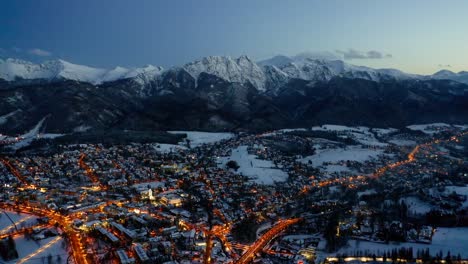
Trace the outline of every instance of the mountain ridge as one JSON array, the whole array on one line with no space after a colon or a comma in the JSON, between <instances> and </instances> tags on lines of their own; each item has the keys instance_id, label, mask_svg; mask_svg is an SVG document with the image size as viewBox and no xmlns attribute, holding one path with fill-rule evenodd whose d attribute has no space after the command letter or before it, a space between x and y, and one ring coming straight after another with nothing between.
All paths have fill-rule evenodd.
<instances>
[{"instance_id":1,"label":"mountain ridge","mask_svg":"<svg viewBox=\"0 0 468 264\"><path fill-rule=\"evenodd\" d=\"M276 65L259 65L247 56L236 58L213 56L165 70L154 66L129 70L117 67L111 70L97 71L61 61L40 66L25 64L19 69L25 69L37 76L49 76L51 80L37 79L33 80L17 79L13 81L0 80L0 133L22 133L47 116L45 131L52 133L70 133L84 129L97 130L170 130L255 131L296 127L307 127L326 123L363 125L371 127L402 127L409 124L438 122L455 123L468 123L468 85L457 81L409 76L395 69L374 69L346 64L342 61L307 58L303 56L292 62L283 58L274 60ZM93 77L97 80L110 79L105 82L88 82L79 80L82 76ZM115 76L132 76L121 80ZM45 67L47 74L38 72ZM72 71L78 68L81 76Z\"/></svg>"},{"instance_id":2,"label":"mountain ridge","mask_svg":"<svg viewBox=\"0 0 468 264\"><path fill-rule=\"evenodd\" d=\"M159 66L148 65L140 68L128 68L117 66L111 69L95 68L87 66L74 64L61 59L46 61L40 64L35 64L31 62L12 58L0 61L0 79L12 82L20 79L27 80L34 80L39 79L49 81L55 81L63 79L67 79L98 84L129 78L133 78L144 86L169 71L184 69L196 79L203 72L215 75L228 81L244 83L249 82L262 92L267 92L270 80L290 79L295 78L312 81L318 81L329 80L333 77L340 76L351 78L361 78L376 81L386 80L391 78L399 80L412 79L448 79L468 84L468 72L455 73L447 70L442 70L430 75L410 74L397 69L374 69L369 67L352 65L340 60L319 59L305 55L290 56L278 55L266 60L256 61L245 55L235 58L227 56L208 56L182 65L165 69ZM272 85L272 90L277 89L276 85Z\"/></svg>"}]
</instances>

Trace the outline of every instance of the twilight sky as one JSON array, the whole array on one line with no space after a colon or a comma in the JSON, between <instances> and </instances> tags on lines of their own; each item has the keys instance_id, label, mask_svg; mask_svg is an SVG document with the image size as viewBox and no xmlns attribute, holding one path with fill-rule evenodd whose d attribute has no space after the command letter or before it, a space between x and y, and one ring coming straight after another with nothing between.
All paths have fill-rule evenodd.
<instances>
[{"instance_id":1,"label":"twilight sky","mask_svg":"<svg viewBox=\"0 0 468 264\"><path fill-rule=\"evenodd\" d=\"M289 0L95 0L66 1L59 0L5 0L0 2L0 57L16 57L40 62L48 59L61 58L74 63L100 67L156 65L167 67L180 64L209 55L227 55L235 57L246 54L258 60L279 54L294 55L305 51L339 57L353 64L382 68L391 67L414 73L428 74L444 68L454 71L468 70L468 1L460 0Z\"/></svg>"}]
</instances>

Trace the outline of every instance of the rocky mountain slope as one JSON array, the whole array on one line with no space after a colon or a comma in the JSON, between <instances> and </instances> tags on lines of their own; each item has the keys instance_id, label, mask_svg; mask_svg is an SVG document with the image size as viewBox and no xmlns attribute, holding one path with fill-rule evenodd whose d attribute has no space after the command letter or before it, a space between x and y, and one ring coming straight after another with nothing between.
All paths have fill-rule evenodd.
<instances>
[{"instance_id":1,"label":"rocky mountain slope","mask_svg":"<svg viewBox=\"0 0 468 264\"><path fill-rule=\"evenodd\" d=\"M47 62L39 65L15 60L0 61L0 133L19 133L27 130L46 116L46 131L59 133L98 129L164 130L168 129L201 130L265 130L277 128L306 126L328 123L376 126L401 126L413 123L432 122L468 123L468 85L445 78L441 73L437 78L407 74L393 69L375 69L347 64L341 61L330 61L307 58L292 58L281 56L257 63L244 55L236 59L225 57L209 57L167 70L152 66L135 69L116 68L111 71L75 65L64 61Z\"/></svg>"}]
</instances>

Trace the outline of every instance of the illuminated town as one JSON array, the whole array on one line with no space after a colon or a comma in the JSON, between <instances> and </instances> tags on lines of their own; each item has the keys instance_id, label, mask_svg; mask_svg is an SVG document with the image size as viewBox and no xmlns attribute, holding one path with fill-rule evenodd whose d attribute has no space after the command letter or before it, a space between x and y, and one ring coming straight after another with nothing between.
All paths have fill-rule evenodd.
<instances>
[{"instance_id":1,"label":"illuminated town","mask_svg":"<svg viewBox=\"0 0 468 264\"><path fill-rule=\"evenodd\" d=\"M245 133L169 132L180 137L179 143L71 144L56 143L40 133L30 133L26 136L10 137L2 135L4 153L1 157L0 170L1 195L0 242L3 263L286 263L377 262L463 261L468 258L468 247L455 238L468 237L468 200L468 126L430 124L412 126L402 129L380 129L326 125L303 129L278 130L259 134ZM35 146L30 142L47 142L49 147Z\"/></svg>"}]
</instances>

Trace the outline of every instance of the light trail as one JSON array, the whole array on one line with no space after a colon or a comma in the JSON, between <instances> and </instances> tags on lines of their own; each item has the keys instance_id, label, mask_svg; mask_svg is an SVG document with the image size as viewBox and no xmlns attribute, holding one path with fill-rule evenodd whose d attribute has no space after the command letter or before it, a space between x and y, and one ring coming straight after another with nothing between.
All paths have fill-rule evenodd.
<instances>
[{"instance_id":1,"label":"light trail","mask_svg":"<svg viewBox=\"0 0 468 264\"><path fill-rule=\"evenodd\" d=\"M302 221L302 218L293 218L295 219L280 220L279 223L274 226L253 243L249 248L236 262L236 264L246 264L250 262L255 258L255 254L259 252L273 239L280 233L290 226L299 222Z\"/></svg>"},{"instance_id":2,"label":"light trail","mask_svg":"<svg viewBox=\"0 0 468 264\"><path fill-rule=\"evenodd\" d=\"M22 223L32 218L34 216L28 216L24 218L23 218L15 223L16 224L12 224L6 227L1 230L0 231L0 235L4 235L3 234L8 232L10 229L15 228L17 228L14 226ZM5 214L7 213L5 210Z\"/></svg>"},{"instance_id":3,"label":"light trail","mask_svg":"<svg viewBox=\"0 0 468 264\"><path fill-rule=\"evenodd\" d=\"M50 247L58 242L61 238L62 237L58 236L57 237L50 241L46 244L44 245L36 251L18 261L17 264L21 264L24 263L34 257L43 252Z\"/></svg>"}]
</instances>

